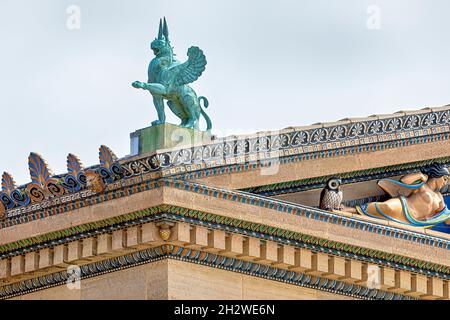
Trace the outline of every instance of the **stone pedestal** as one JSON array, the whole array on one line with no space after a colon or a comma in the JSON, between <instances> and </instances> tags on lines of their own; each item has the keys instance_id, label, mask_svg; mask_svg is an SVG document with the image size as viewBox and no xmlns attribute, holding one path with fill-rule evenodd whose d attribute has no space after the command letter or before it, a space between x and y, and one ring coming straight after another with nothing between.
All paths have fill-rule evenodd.
<instances>
[{"instance_id":1,"label":"stone pedestal","mask_svg":"<svg viewBox=\"0 0 450 320\"><path fill-rule=\"evenodd\" d=\"M141 129L140 129L130 134L131 144L131 155L136 155L146 153L151 153L161 149L165 149L177 147L186 147L192 145L206 143L212 140L210 132L203 131L181 127L173 124L166 123Z\"/></svg>"}]
</instances>

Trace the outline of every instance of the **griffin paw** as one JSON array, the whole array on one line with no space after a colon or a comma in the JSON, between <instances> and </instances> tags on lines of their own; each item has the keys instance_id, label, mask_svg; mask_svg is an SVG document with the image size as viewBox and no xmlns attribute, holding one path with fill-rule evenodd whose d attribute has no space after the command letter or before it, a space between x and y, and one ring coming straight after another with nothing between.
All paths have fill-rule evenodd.
<instances>
[{"instance_id":1,"label":"griffin paw","mask_svg":"<svg viewBox=\"0 0 450 320\"><path fill-rule=\"evenodd\" d=\"M156 120L151 123L152 125L153 126L162 124L165 123L159 120Z\"/></svg>"}]
</instances>

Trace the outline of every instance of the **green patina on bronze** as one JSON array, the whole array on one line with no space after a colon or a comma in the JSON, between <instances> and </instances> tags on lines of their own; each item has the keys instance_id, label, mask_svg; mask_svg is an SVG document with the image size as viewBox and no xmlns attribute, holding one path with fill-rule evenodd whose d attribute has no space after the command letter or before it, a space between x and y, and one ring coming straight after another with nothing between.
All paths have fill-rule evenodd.
<instances>
[{"instance_id":1,"label":"green patina on bronze","mask_svg":"<svg viewBox=\"0 0 450 320\"><path fill-rule=\"evenodd\" d=\"M401 264L412 267L416 267L432 271L446 274L450 274L450 267L390 253L361 247L344 243L337 242L283 229L236 219L233 219L213 214L175 206L167 205L161 205L104 220L62 230L0 246L0 253L4 254L12 252L32 246L45 244L57 240L85 233L92 232L96 230L117 225L118 230L121 228L120 224L136 221L145 217L149 217L157 214L168 213L203 221L225 225L255 232L260 232L269 236L278 236L288 240L293 240L328 249L333 249L345 252Z\"/></svg>"},{"instance_id":2,"label":"green patina on bronze","mask_svg":"<svg viewBox=\"0 0 450 320\"><path fill-rule=\"evenodd\" d=\"M165 100L170 110L181 120L180 127L199 129L199 125L200 115L205 118L207 125L207 131L211 130L212 124L210 119L201 106L201 101L203 101L203 105L206 109L209 104L208 100L203 96L198 97L195 91L188 85L198 79L205 69L207 62L202 50L195 46L189 48L187 53L188 57L187 61L183 63L179 62L174 56L173 49L170 42L168 27L165 19L160 21L159 30L157 38L151 44L151 48L156 57L151 60L148 69L148 82L135 81L132 85L134 88L143 89L149 91L153 98L153 103L157 111L158 119L152 122L152 125L158 125L166 122L165 107Z\"/></svg>"}]
</instances>

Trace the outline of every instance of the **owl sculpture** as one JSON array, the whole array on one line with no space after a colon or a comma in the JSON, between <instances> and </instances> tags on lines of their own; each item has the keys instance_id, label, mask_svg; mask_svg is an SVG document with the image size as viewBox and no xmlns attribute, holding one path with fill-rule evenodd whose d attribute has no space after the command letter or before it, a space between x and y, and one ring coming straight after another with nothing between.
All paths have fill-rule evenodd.
<instances>
[{"instance_id":1,"label":"owl sculpture","mask_svg":"<svg viewBox=\"0 0 450 320\"><path fill-rule=\"evenodd\" d=\"M337 178L332 178L327 181L325 188L321 191L319 208L325 210L340 210L343 208L342 203L343 197L343 193L340 187L341 183L342 183L341 179Z\"/></svg>"}]
</instances>

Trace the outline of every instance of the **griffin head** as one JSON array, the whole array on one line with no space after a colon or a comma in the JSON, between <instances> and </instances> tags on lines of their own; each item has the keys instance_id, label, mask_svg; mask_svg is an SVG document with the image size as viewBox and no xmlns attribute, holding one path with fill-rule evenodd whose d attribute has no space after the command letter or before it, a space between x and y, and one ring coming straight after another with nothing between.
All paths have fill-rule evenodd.
<instances>
[{"instance_id":1,"label":"griffin head","mask_svg":"<svg viewBox=\"0 0 450 320\"><path fill-rule=\"evenodd\" d=\"M151 42L151 48L154 53L156 57L171 55L173 54L171 44L170 46L169 33L167 23L165 18L162 20L160 19L159 27L158 36L155 40Z\"/></svg>"}]
</instances>

